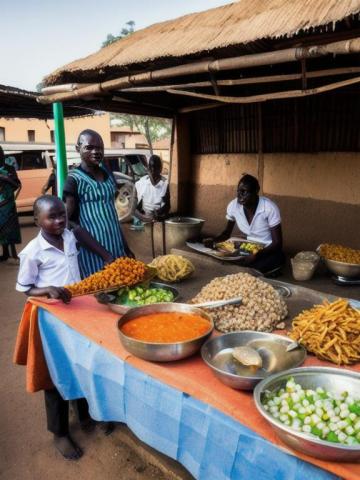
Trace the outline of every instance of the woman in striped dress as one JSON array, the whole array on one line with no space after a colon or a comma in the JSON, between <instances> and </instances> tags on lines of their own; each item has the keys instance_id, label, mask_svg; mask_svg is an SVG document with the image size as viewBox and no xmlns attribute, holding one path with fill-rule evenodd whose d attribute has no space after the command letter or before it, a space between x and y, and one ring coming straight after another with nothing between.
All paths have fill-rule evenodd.
<instances>
[{"instance_id":1,"label":"woman in striped dress","mask_svg":"<svg viewBox=\"0 0 360 480\"><path fill-rule=\"evenodd\" d=\"M90 130L84 130L79 136L76 148L80 154L81 162L79 167L70 171L64 186L63 194L67 209L70 224L78 224L90 233L107 251L111 253L114 259L123 256L134 256L129 249L121 231L114 203L116 185L112 176L101 164L104 154L104 147L102 138L97 132ZM101 269L104 265L102 258L87 250L80 248L79 257L80 274L84 278Z\"/></svg>"}]
</instances>

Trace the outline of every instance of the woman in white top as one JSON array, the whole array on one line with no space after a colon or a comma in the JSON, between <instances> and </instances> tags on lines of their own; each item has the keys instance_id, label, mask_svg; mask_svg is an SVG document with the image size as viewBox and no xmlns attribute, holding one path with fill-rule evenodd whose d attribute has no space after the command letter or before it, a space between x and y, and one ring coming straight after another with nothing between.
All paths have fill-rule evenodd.
<instances>
[{"instance_id":1,"label":"woman in white top","mask_svg":"<svg viewBox=\"0 0 360 480\"><path fill-rule=\"evenodd\" d=\"M145 222L150 222L154 220L164 220L167 216L170 210L170 196L168 182L161 174L162 170L162 162L159 156L155 155L152 155L149 160L149 174L143 177L135 183L137 198L137 208L135 214L136 217Z\"/></svg>"},{"instance_id":2,"label":"woman in white top","mask_svg":"<svg viewBox=\"0 0 360 480\"><path fill-rule=\"evenodd\" d=\"M285 258L282 248L282 237L281 218L279 209L275 203L269 199L259 195L260 188L257 178L247 174L240 179L237 190L237 197L230 202L227 207L227 225L225 229L215 241L221 241L229 238L236 223L242 237L254 241L260 242L265 244L265 248L260 251L256 254L252 254L243 258L241 262L243 265L250 266L260 271L265 274L269 274L280 269L285 262Z\"/></svg>"}]
</instances>

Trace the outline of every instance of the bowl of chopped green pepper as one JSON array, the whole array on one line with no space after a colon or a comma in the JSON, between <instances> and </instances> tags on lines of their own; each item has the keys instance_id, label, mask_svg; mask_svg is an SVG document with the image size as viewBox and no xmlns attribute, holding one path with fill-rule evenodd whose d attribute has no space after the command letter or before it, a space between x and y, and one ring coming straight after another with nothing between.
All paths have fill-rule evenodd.
<instances>
[{"instance_id":1,"label":"bowl of chopped green pepper","mask_svg":"<svg viewBox=\"0 0 360 480\"><path fill-rule=\"evenodd\" d=\"M265 418L283 441L291 447L304 453L321 459L340 462L358 462L360 458L360 374L350 370L339 368L317 367L304 367L289 370L267 377L256 386L254 392L254 398L256 406L261 415Z\"/></svg>"},{"instance_id":2,"label":"bowl of chopped green pepper","mask_svg":"<svg viewBox=\"0 0 360 480\"><path fill-rule=\"evenodd\" d=\"M96 296L99 303L106 304L110 310L120 314L125 314L130 308L158 303L171 302L175 302L179 295L178 291L174 287L158 282L151 282L148 284L139 285L132 287L128 287L122 288L117 291L110 294L100 294Z\"/></svg>"}]
</instances>

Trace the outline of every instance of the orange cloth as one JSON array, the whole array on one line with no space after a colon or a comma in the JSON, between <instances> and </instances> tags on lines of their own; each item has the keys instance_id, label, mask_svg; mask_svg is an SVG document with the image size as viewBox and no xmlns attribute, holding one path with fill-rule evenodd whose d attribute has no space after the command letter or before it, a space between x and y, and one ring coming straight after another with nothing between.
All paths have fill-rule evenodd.
<instances>
[{"instance_id":1,"label":"orange cloth","mask_svg":"<svg viewBox=\"0 0 360 480\"><path fill-rule=\"evenodd\" d=\"M290 449L278 438L270 426L257 411L253 399L251 392L233 390L220 382L198 355L181 361L165 363L154 363L145 361L129 354L121 345L117 330L117 323L118 315L108 310L106 306L98 304L95 298L91 296L73 298L70 305L66 305L58 301L41 301L37 299L30 299L30 303L40 305L70 327L150 376L163 382L200 400L231 416L261 436L289 453L332 473L349 480L360 480L360 464L327 462L303 454ZM303 365L335 366L333 364L319 360L310 354ZM350 368L360 373L360 364ZM36 349L35 356L40 351ZM39 365L36 361L33 365Z\"/></svg>"},{"instance_id":2,"label":"orange cloth","mask_svg":"<svg viewBox=\"0 0 360 480\"><path fill-rule=\"evenodd\" d=\"M14 363L27 366L26 371L26 390L31 393L44 389L50 389L54 387L50 377L43 351L41 339L37 320L38 306L34 304L29 299L24 308L18 331L13 359Z\"/></svg>"}]
</instances>

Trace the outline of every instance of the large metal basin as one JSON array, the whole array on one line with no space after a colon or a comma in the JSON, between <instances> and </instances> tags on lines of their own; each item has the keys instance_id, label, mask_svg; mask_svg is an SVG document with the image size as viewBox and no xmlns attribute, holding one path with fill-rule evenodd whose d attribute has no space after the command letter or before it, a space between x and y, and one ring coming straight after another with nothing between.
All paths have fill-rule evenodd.
<instances>
[{"instance_id":1,"label":"large metal basin","mask_svg":"<svg viewBox=\"0 0 360 480\"><path fill-rule=\"evenodd\" d=\"M324 262L329 270L336 275L347 278L355 278L360 277L360 264L353 264L342 262L337 261L324 258Z\"/></svg>"},{"instance_id":2,"label":"large metal basin","mask_svg":"<svg viewBox=\"0 0 360 480\"><path fill-rule=\"evenodd\" d=\"M290 370L273 375L263 380L255 387L254 394L254 398L256 406L261 415L267 420L278 435L289 446L306 454L315 457L325 460L344 462L356 462L360 461L360 445L354 446L348 446L323 440L309 434L295 431L290 427L283 424L268 413L264 408L262 402L262 398L265 391L276 391L284 387L289 377L293 377L296 383L298 383L305 389L310 389L315 390L318 386L333 393L341 393L346 391L353 397L358 397L360 393L360 374L352 371L341 368L313 367L305 367Z\"/></svg>"},{"instance_id":3,"label":"large metal basin","mask_svg":"<svg viewBox=\"0 0 360 480\"><path fill-rule=\"evenodd\" d=\"M231 388L242 390L253 390L256 384L266 377L273 373L293 368L302 364L306 357L306 353L305 348L301 347L286 353L286 349L293 341L287 337L265 332L247 331L241 332L233 332L216 337L211 339L204 344L201 350L202 357L206 364L211 368L218 379ZM257 350L262 359L263 367L253 372L249 367L242 365L234 359L232 353L235 347L241 346L248 346Z\"/></svg>"},{"instance_id":4,"label":"large metal basin","mask_svg":"<svg viewBox=\"0 0 360 480\"><path fill-rule=\"evenodd\" d=\"M132 354L143 359L152 361L165 362L179 360L190 356L196 353L204 342L212 333L214 326L213 321L207 313L200 309L187 304L173 303L162 303L132 308L118 320L118 330L120 339L124 347ZM209 331L199 337L186 341L171 343L154 343L146 342L134 339L125 335L121 332L120 327L127 322L140 316L152 314L161 312L176 312L191 313L199 315L209 321Z\"/></svg>"}]
</instances>

